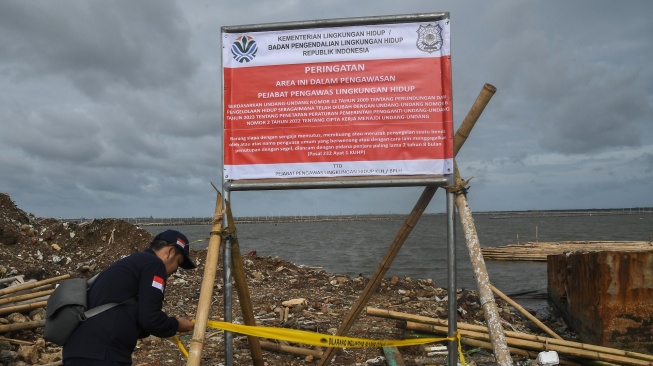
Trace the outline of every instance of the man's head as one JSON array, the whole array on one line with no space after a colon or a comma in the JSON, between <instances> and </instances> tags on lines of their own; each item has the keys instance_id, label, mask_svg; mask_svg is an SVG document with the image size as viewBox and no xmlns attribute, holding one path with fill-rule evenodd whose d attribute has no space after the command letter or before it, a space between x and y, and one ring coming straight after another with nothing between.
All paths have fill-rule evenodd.
<instances>
[{"instance_id":1,"label":"man's head","mask_svg":"<svg viewBox=\"0 0 653 366\"><path fill-rule=\"evenodd\" d=\"M185 269L191 269L196 268L196 264L191 260L189 243L187 237L179 231L171 230L167 230L156 235L150 246L164 262L169 275L175 272L178 266Z\"/></svg>"}]
</instances>

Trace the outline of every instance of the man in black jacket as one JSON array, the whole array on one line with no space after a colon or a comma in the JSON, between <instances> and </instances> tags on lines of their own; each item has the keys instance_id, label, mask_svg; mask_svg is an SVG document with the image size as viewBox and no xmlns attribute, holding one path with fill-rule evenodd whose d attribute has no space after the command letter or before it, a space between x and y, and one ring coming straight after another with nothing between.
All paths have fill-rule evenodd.
<instances>
[{"instance_id":1,"label":"man in black jacket","mask_svg":"<svg viewBox=\"0 0 653 366\"><path fill-rule=\"evenodd\" d=\"M117 306L88 319L80 324L63 347L64 366L105 366L132 365L131 356L138 339L152 335L164 338L173 336L178 332L187 332L193 329L194 323L186 317L169 317L162 309L165 288L168 277L180 267L186 269L197 268L190 257L188 238L181 233L173 230L166 230L155 237L149 248L116 261L99 275L89 290L88 307L92 308L107 303L115 302L119 303L134 298L135 302Z\"/></svg>"}]
</instances>

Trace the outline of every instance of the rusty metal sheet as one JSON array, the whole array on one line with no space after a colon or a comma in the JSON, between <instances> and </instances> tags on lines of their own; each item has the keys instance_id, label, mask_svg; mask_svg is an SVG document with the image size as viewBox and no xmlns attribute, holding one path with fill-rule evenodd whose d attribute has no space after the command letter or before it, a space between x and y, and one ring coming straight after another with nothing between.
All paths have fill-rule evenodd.
<instances>
[{"instance_id":1,"label":"rusty metal sheet","mask_svg":"<svg viewBox=\"0 0 653 366\"><path fill-rule=\"evenodd\" d=\"M548 286L549 300L560 310L568 325L576 331L583 342L609 347L648 353L653 352L653 251L629 252L606 251L604 252L575 252L549 256L547 260Z\"/></svg>"}]
</instances>

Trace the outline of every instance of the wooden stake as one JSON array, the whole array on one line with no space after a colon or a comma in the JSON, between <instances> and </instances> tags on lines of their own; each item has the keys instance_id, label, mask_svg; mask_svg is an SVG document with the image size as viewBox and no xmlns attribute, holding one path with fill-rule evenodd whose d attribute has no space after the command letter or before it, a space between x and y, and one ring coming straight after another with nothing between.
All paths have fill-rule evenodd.
<instances>
[{"instance_id":1,"label":"wooden stake","mask_svg":"<svg viewBox=\"0 0 653 366\"><path fill-rule=\"evenodd\" d=\"M213 290L218 263L221 239L222 225L223 205L222 194L218 191L215 208L213 223L210 236L200 294L193 333L193 337L190 342L189 353L187 363L188 366L196 366L200 365L201 359L201 352L204 344L207 322L212 300Z\"/></svg>"},{"instance_id":2,"label":"wooden stake","mask_svg":"<svg viewBox=\"0 0 653 366\"><path fill-rule=\"evenodd\" d=\"M390 266L400 249L433 197L437 189L435 186L427 186L397 234L390 247L361 294L343 320L337 331L336 335L342 336L347 334L354 322L382 281ZM485 84L480 94L461 125L454 136L453 146L454 156L456 155L468 137L474 125L492 96L496 91L495 87L489 84ZM318 365L325 366L330 362L337 352L337 348L327 348Z\"/></svg>"}]
</instances>

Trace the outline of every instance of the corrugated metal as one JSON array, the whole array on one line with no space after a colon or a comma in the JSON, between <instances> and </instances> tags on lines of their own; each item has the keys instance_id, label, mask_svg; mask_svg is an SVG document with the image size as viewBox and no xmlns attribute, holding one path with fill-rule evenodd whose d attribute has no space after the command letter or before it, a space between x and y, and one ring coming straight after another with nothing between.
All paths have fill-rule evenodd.
<instances>
[{"instance_id":1,"label":"corrugated metal","mask_svg":"<svg viewBox=\"0 0 653 366\"><path fill-rule=\"evenodd\" d=\"M569 326L575 330L583 342L627 350L649 353L653 353L653 251L631 252L600 252L570 253L549 256L547 261L548 273L548 297L563 314Z\"/></svg>"}]
</instances>

